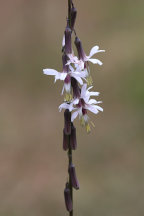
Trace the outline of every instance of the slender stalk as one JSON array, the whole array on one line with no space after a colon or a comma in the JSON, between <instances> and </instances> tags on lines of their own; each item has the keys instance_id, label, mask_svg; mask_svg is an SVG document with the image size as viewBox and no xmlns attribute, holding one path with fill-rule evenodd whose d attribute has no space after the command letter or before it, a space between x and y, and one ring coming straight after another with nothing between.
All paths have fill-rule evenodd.
<instances>
[{"instance_id":1,"label":"slender stalk","mask_svg":"<svg viewBox=\"0 0 144 216\"><path fill-rule=\"evenodd\" d=\"M72 135L69 135L69 147L68 152L69 166L69 168L72 163L72 150L70 144L70 136ZM71 197L72 202L73 204L73 190L71 178L70 173L69 174L69 185ZM71 216L73 216L73 210L68 214Z\"/></svg>"},{"instance_id":2,"label":"slender stalk","mask_svg":"<svg viewBox=\"0 0 144 216\"><path fill-rule=\"evenodd\" d=\"M68 0L68 14L69 26L71 26L71 0Z\"/></svg>"},{"instance_id":3,"label":"slender stalk","mask_svg":"<svg viewBox=\"0 0 144 216\"><path fill-rule=\"evenodd\" d=\"M69 141L68 146L69 150L68 148L68 154L69 166L69 168L71 163L72 165L72 151L70 143L70 136L72 135L69 135ZM68 0L68 18L69 26L71 26L71 0ZM73 192L72 183L70 175L70 172L69 175L69 185L71 197L72 202L73 204ZM73 216L73 209L70 213L69 211L69 216Z\"/></svg>"}]
</instances>

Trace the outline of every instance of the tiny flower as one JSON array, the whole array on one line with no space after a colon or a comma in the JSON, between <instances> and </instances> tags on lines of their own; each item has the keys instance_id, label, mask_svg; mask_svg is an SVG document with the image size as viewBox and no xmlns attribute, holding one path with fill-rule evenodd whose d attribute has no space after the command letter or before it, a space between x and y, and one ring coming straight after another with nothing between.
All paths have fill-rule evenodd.
<instances>
[{"instance_id":1,"label":"tiny flower","mask_svg":"<svg viewBox=\"0 0 144 216\"><path fill-rule=\"evenodd\" d=\"M89 118L87 114L87 112L88 110L96 114L100 111L104 111L102 110L104 109L97 105L95 104L101 103L101 101L97 101L94 99L90 99L90 96L97 96L100 94L97 92L92 92L88 91L93 87L89 87L87 90L87 84L84 84L82 87L81 91L81 95L79 99L75 99L73 102L74 106L75 105L77 110L72 114L71 121L73 122L75 118L79 115L79 117L81 121L81 125L86 127L87 132L90 132L90 126L88 122Z\"/></svg>"},{"instance_id":2,"label":"tiny flower","mask_svg":"<svg viewBox=\"0 0 144 216\"><path fill-rule=\"evenodd\" d=\"M82 47L82 44L79 38L77 36L75 39L75 43L77 50L79 58L79 59L73 54L68 55L69 59L70 59L67 63L68 65L72 63L73 64L77 64L80 70L83 70L84 68L85 63L84 65L84 63L89 61L90 62L94 63L92 64L97 64L102 65L102 62L99 60L94 58L90 58L95 54L101 52L105 52L105 50L99 50L99 46L94 46L90 51L89 56L86 56L86 55Z\"/></svg>"},{"instance_id":3,"label":"tiny flower","mask_svg":"<svg viewBox=\"0 0 144 216\"><path fill-rule=\"evenodd\" d=\"M77 36L75 39L75 44L78 52L79 58L80 59L84 61L85 62L89 61L93 63L93 64L97 64L102 65L102 62L100 60L96 59L92 59L91 57L95 54L101 52L105 52L105 50L99 50L99 47L98 46L94 46L91 50L89 56L86 56L86 55L82 47L82 44L79 38Z\"/></svg>"},{"instance_id":4,"label":"tiny flower","mask_svg":"<svg viewBox=\"0 0 144 216\"><path fill-rule=\"evenodd\" d=\"M88 110L95 114L98 114L99 111L103 111L103 108L95 104L103 103L101 101L97 101L94 99L90 99L91 96L98 96L99 94L99 92L92 92L88 91L92 88L92 86L87 89L87 84L84 84L81 89L81 93L79 98L75 98L70 104L64 103L59 106L59 110L61 111L63 109L68 109L71 113L71 111L75 110L77 111L74 111L71 117L71 121L73 122L76 118L78 116L79 116L81 123L82 126L86 126L87 133L88 132L90 132L90 126L88 122L89 120L89 116L88 118L87 112Z\"/></svg>"},{"instance_id":5,"label":"tiny flower","mask_svg":"<svg viewBox=\"0 0 144 216\"><path fill-rule=\"evenodd\" d=\"M73 124L72 122L71 125L71 130L70 143L71 148L74 150L77 148L77 144L76 133L76 129Z\"/></svg>"},{"instance_id":6,"label":"tiny flower","mask_svg":"<svg viewBox=\"0 0 144 216\"><path fill-rule=\"evenodd\" d=\"M82 72L74 70L74 68L70 65L64 65L69 67L69 69L67 73L67 68L63 66L63 72L59 72L53 69L44 69L43 72L45 75L50 75L55 76L55 83L57 80L61 80L64 81L64 85L62 89L62 94L64 93L64 89L65 90L67 94L65 95L68 96L64 99L67 101L71 101L72 98L71 93L71 79L72 77L76 79L80 85L83 85L83 80L82 80L83 78L84 80L87 75L86 71L80 71Z\"/></svg>"},{"instance_id":7,"label":"tiny flower","mask_svg":"<svg viewBox=\"0 0 144 216\"><path fill-rule=\"evenodd\" d=\"M71 133L71 111L70 113L68 109L66 109L64 113L64 131L66 135L70 135Z\"/></svg>"},{"instance_id":8,"label":"tiny flower","mask_svg":"<svg viewBox=\"0 0 144 216\"><path fill-rule=\"evenodd\" d=\"M67 184L66 182L66 186L64 190L64 195L66 208L68 212L71 212L73 208L72 200L70 191L69 186L68 182Z\"/></svg>"},{"instance_id":9,"label":"tiny flower","mask_svg":"<svg viewBox=\"0 0 144 216\"><path fill-rule=\"evenodd\" d=\"M70 164L69 168L69 172L71 180L72 186L74 188L77 190L78 190L80 186L79 185L78 179L77 179L76 175L75 166L72 164Z\"/></svg>"}]
</instances>

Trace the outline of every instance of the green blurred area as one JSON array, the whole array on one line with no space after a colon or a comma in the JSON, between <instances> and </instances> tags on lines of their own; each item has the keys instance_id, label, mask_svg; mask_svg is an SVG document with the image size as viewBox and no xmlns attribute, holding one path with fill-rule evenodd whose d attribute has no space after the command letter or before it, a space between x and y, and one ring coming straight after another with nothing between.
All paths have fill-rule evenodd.
<instances>
[{"instance_id":1,"label":"green blurred area","mask_svg":"<svg viewBox=\"0 0 144 216\"><path fill-rule=\"evenodd\" d=\"M7 216L25 216L68 215L65 209L63 197L63 191L67 176L67 154L62 149L63 113L58 113L58 107L64 98L60 96L62 82L57 82L54 86L52 77L42 75L42 68L53 68L60 71L62 67L61 60L61 42L66 23L67 9L67 1L54 1L50 0L36 1L32 0L28 1L20 0L7 1L1 0L0 5L0 98L0 215ZM75 216L97 215L102 216L144 216L144 210L144 116L143 112L144 108L144 62L143 58L144 48L144 0L129 0L125 1L115 0L100 0L82 1L74 0L78 13L76 27L78 35L82 41L87 55L92 46L98 45L107 51L96 56L104 62L103 66L91 66L94 83L94 90L101 92L100 98L103 102L104 112L96 116L90 115L96 126L90 135L86 134L84 129L80 127L79 121L74 122L77 128L78 149L74 153L74 162L80 184L80 191L74 191L74 206Z\"/></svg>"}]
</instances>

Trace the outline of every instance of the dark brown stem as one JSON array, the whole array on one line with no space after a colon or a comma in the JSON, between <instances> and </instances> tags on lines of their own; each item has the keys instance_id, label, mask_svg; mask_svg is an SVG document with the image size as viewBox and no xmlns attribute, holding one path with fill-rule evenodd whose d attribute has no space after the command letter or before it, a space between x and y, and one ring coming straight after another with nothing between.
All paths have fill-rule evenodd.
<instances>
[{"instance_id":1,"label":"dark brown stem","mask_svg":"<svg viewBox=\"0 0 144 216\"><path fill-rule=\"evenodd\" d=\"M68 152L69 164L69 168L71 163L72 165L72 150L70 144L70 136L72 135L69 135L69 143L68 147L69 146ZM68 17L69 25L71 28L71 0L68 0ZM71 196L72 202L73 204L73 191L71 178L69 173L69 184ZM70 213L69 211L69 216L73 216L73 209Z\"/></svg>"},{"instance_id":2,"label":"dark brown stem","mask_svg":"<svg viewBox=\"0 0 144 216\"><path fill-rule=\"evenodd\" d=\"M71 26L71 0L68 0L68 16L69 26Z\"/></svg>"},{"instance_id":3,"label":"dark brown stem","mask_svg":"<svg viewBox=\"0 0 144 216\"><path fill-rule=\"evenodd\" d=\"M70 143L70 136L72 135L69 135L69 146L68 144L69 147L68 152L69 166L69 168L72 163L72 149ZM71 178L70 173L69 172L69 185L71 196L72 204L73 202L73 190ZM69 214L69 216L73 216L73 209Z\"/></svg>"}]
</instances>

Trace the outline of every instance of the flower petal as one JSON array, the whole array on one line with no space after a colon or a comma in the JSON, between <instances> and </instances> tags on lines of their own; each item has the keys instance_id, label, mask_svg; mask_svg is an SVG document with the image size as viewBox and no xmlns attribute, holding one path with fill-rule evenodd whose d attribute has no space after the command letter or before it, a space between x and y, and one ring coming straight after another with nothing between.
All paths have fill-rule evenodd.
<instances>
[{"instance_id":1,"label":"flower petal","mask_svg":"<svg viewBox=\"0 0 144 216\"><path fill-rule=\"evenodd\" d=\"M100 60L96 59L94 59L88 58L87 61L89 61L93 63L93 64L97 64L102 65L103 64Z\"/></svg>"},{"instance_id":2,"label":"flower petal","mask_svg":"<svg viewBox=\"0 0 144 216\"><path fill-rule=\"evenodd\" d=\"M59 106L59 110L61 113L62 109L69 109L70 105L66 103L63 103Z\"/></svg>"},{"instance_id":3,"label":"flower petal","mask_svg":"<svg viewBox=\"0 0 144 216\"><path fill-rule=\"evenodd\" d=\"M86 94L86 92L87 84L84 84L81 89L81 97L84 98Z\"/></svg>"},{"instance_id":4,"label":"flower petal","mask_svg":"<svg viewBox=\"0 0 144 216\"><path fill-rule=\"evenodd\" d=\"M98 92L89 92L89 95L92 96L99 96L100 93Z\"/></svg>"},{"instance_id":5,"label":"flower petal","mask_svg":"<svg viewBox=\"0 0 144 216\"><path fill-rule=\"evenodd\" d=\"M85 105L85 108L92 112L92 113L97 114L99 112L97 108L95 107L93 106L95 105Z\"/></svg>"},{"instance_id":6,"label":"flower petal","mask_svg":"<svg viewBox=\"0 0 144 216\"><path fill-rule=\"evenodd\" d=\"M65 45L65 33L63 36L62 43L62 47L66 46Z\"/></svg>"},{"instance_id":7,"label":"flower petal","mask_svg":"<svg viewBox=\"0 0 144 216\"><path fill-rule=\"evenodd\" d=\"M72 123L76 118L77 117L79 112L77 111L76 111L72 114L71 119Z\"/></svg>"},{"instance_id":8,"label":"flower petal","mask_svg":"<svg viewBox=\"0 0 144 216\"><path fill-rule=\"evenodd\" d=\"M94 99L90 99L88 103L88 104L92 105L93 104L97 104L97 101Z\"/></svg>"},{"instance_id":9,"label":"flower petal","mask_svg":"<svg viewBox=\"0 0 144 216\"><path fill-rule=\"evenodd\" d=\"M94 107L98 110L102 112L103 112L103 108L97 105L93 105L93 107Z\"/></svg>"},{"instance_id":10,"label":"flower petal","mask_svg":"<svg viewBox=\"0 0 144 216\"><path fill-rule=\"evenodd\" d=\"M74 72L74 68L70 65L69 66L70 71Z\"/></svg>"},{"instance_id":11,"label":"flower petal","mask_svg":"<svg viewBox=\"0 0 144 216\"><path fill-rule=\"evenodd\" d=\"M99 50L99 46L94 46L90 51L90 53L88 57L90 58L91 57L95 54L101 52L105 52L105 50Z\"/></svg>"},{"instance_id":12,"label":"flower petal","mask_svg":"<svg viewBox=\"0 0 144 216\"><path fill-rule=\"evenodd\" d=\"M56 76L58 74L56 73L60 73L59 72L53 69L43 69L43 73L46 75L52 75Z\"/></svg>"},{"instance_id":13,"label":"flower petal","mask_svg":"<svg viewBox=\"0 0 144 216\"><path fill-rule=\"evenodd\" d=\"M64 85L62 89L61 95L63 95L64 91Z\"/></svg>"}]
</instances>

